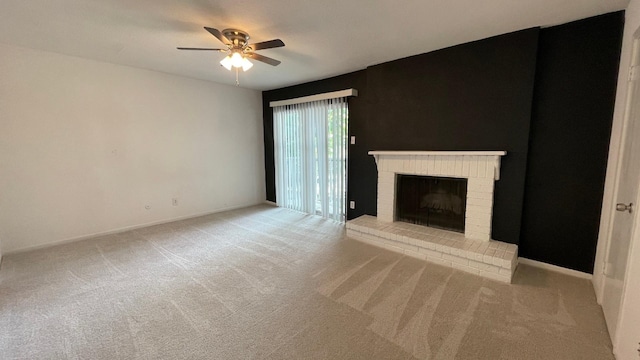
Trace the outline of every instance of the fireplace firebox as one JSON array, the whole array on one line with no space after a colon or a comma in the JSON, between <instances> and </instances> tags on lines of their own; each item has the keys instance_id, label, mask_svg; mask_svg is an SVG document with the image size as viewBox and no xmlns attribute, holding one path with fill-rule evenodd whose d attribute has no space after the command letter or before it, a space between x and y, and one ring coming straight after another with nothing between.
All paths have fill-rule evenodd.
<instances>
[{"instance_id":1,"label":"fireplace firebox","mask_svg":"<svg viewBox=\"0 0 640 360\"><path fill-rule=\"evenodd\" d=\"M463 233L465 232L465 213L467 194L467 179L460 178L438 177L397 174L397 184L395 220Z\"/></svg>"}]
</instances>

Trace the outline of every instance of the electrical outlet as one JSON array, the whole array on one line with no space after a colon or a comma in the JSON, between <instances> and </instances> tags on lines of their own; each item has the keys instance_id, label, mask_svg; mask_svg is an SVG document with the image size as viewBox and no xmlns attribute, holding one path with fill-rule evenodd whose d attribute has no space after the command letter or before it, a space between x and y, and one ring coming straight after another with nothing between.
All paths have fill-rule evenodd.
<instances>
[{"instance_id":1,"label":"electrical outlet","mask_svg":"<svg viewBox=\"0 0 640 360\"><path fill-rule=\"evenodd\" d=\"M172 205L174 206L178 206L178 200L177 198L173 198L172 201Z\"/></svg>"},{"instance_id":2,"label":"electrical outlet","mask_svg":"<svg viewBox=\"0 0 640 360\"><path fill-rule=\"evenodd\" d=\"M355 201L350 201L349 204L350 209L355 209Z\"/></svg>"},{"instance_id":3,"label":"electrical outlet","mask_svg":"<svg viewBox=\"0 0 640 360\"><path fill-rule=\"evenodd\" d=\"M350 142L352 145L356 143L356 138L355 136L351 136L350 141Z\"/></svg>"}]
</instances>

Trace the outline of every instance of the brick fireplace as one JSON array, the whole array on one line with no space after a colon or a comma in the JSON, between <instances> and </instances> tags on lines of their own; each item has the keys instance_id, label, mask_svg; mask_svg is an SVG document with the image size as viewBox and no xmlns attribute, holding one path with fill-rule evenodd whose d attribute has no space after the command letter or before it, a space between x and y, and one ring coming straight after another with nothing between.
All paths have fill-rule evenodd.
<instances>
[{"instance_id":1,"label":"brick fireplace","mask_svg":"<svg viewBox=\"0 0 640 360\"><path fill-rule=\"evenodd\" d=\"M501 157L506 155L506 151L370 151L370 155L374 156L378 169L378 185L377 218L366 215L347 222L347 233L350 237L408 255L500 281L510 282L517 263L517 245L491 240L491 225L493 209L494 182L500 180L500 167ZM420 225L397 222L396 209L396 191L398 175L415 175L433 177L467 179L464 234Z\"/></svg>"},{"instance_id":2,"label":"brick fireplace","mask_svg":"<svg viewBox=\"0 0 640 360\"><path fill-rule=\"evenodd\" d=\"M465 237L472 239L488 241L491 237L491 224L493 204L494 181L499 180L500 174L500 158L505 155L506 151L471 151L467 152L459 151L421 151L417 152L399 151L372 151L368 153L375 157L378 169L378 189L377 216L380 221L392 222L396 220L395 213L396 177L399 174L457 178L467 179L467 193L465 219Z\"/></svg>"}]
</instances>

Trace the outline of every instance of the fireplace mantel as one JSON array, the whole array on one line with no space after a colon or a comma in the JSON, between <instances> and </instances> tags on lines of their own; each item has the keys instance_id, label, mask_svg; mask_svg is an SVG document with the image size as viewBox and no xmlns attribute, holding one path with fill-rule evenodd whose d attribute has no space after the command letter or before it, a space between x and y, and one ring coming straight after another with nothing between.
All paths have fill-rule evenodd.
<instances>
[{"instance_id":1,"label":"fireplace mantel","mask_svg":"<svg viewBox=\"0 0 640 360\"><path fill-rule=\"evenodd\" d=\"M379 160L381 157L397 159L426 161L431 161L423 163L427 166L431 162L435 168L435 161L446 161L445 167L458 162L463 166L460 170L463 173L469 169L464 167L465 164L475 163L479 160L486 162L488 166L493 167L493 176L494 180L500 180L500 158L506 155L506 151L369 151L368 154L374 156L376 162L380 168ZM443 172L456 173L456 168L451 171L441 171ZM428 171L425 168L423 172ZM450 176L456 174L447 174ZM459 173L456 177L460 177Z\"/></svg>"},{"instance_id":2,"label":"fireplace mantel","mask_svg":"<svg viewBox=\"0 0 640 360\"><path fill-rule=\"evenodd\" d=\"M454 156L459 156L463 155L472 156L502 156L506 155L506 151L369 151L368 154L376 156L377 155L394 155L398 156L409 155L418 155L422 156L431 155Z\"/></svg>"}]
</instances>

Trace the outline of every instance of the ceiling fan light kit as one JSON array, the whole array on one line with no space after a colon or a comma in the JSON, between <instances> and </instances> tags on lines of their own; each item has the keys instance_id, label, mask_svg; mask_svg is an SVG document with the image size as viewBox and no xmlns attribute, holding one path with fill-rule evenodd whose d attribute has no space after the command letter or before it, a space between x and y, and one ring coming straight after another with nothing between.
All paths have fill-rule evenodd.
<instances>
[{"instance_id":1,"label":"ceiling fan light kit","mask_svg":"<svg viewBox=\"0 0 640 360\"><path fill-rule=\"evenodd\" d=\"M214 28L206 27L204 28L226 46L226 48L192 48L178 47L179 50L221 51L228 55L220 61L221 65L228 70L236 69L236 84L238 84L237 79L237 72L241 67L244 72L250 69L254 66L249 58L274 66L280 65L280 61L255 53L256 50L260 50L285 46L281 39L276 39L252 44L248 44L249 34L241 30L235 29L227 29L220 31Z\"/></svg>"},{"instance_id":2,"label":"ceiling fan light kit","mask_svg":"<svg viewBox=\"0 0 640 360\"><path fill-rule=\"evenodd\" d=\"M231 55L227 55L224 59L220 61L220 64L228 70L232 70L232 68L241 68L245 71L249 70L253 65L248 59L237 52L235 52Z\"/></svg>"}]
</instances>

